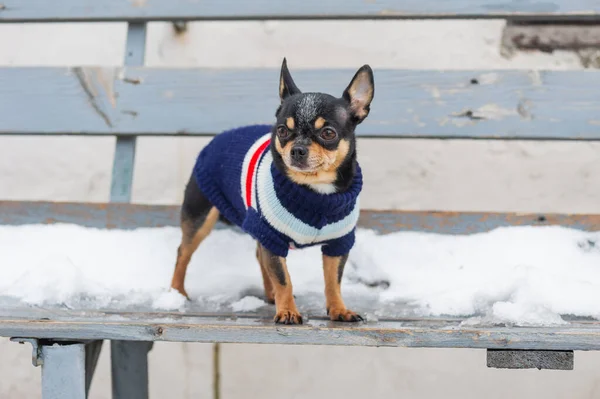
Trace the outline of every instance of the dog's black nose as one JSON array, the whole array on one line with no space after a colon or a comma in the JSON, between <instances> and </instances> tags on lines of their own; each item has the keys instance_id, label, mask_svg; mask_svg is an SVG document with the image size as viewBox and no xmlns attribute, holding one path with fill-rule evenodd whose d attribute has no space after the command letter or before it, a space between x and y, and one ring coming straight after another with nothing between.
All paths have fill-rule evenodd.
<instances>
[{"instance_id":1,"label":"dog's black nose","mask_svg":"<svg viewBox=\"0 0 600 399\"><path fill-rule=\"evenodd\" d=\"M293 159L298 161L303 160L307 157L308 153L308 148L303 146L293 146L291 150L291 155Z\"/></svg>"}]
</instances>

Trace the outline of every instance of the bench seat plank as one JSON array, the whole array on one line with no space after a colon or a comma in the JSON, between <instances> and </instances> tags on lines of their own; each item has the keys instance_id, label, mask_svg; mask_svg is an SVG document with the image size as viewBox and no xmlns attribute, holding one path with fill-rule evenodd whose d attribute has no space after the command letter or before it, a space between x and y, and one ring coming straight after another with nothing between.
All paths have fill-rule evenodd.
<instances>
[{"instance_id":1,"label":"bench seat plank","mask_svg":"<svg viewBox=\"0 0 600 399\"><path fill-rule=\"evenodd\" d=\"M381 233L391 233L397 231L421 231L445 234L467 234L488 231L498 227L511 226L538 226L559 225L587 231L600 231L600 215L538 214L480 212L450 212L375 210L360 210L359 227L373 229ZM0 225L14 225L60 223L70 223L88 227L130 229L141 227L179 226L179 206L106 203L79 203L24 201L0 201Z\"/></svg>"},{"instance_id":2,"label":"bench seat plank","mask_svg":"<svg viewBox=\"0 0 600 399\"><path fill-rule=\"evenodd\" d=\"M479 0L475 2L464 0L378 0L374 1L352 0L337 0L333 1L305 0L301 2L290 0L273 1L259 0L248 2L236 0L64 0L57 2L49 2L45 0L3 0L4 8L0 10L0 22L97 21L148 21L169 19L186 20L294 19L353 18L444 18L458 17L479 18L496 18L522 16L549 17L564 19L578 17L590 18L599 16L600 4L598 0L504 0Z\"/></svg>"},{"instance_id":3,"label":"bench seat plank","mask_svg":"<svg viewBox=\"0 0 600 399\"><path fill-rule=\"evenodd\" d=\"M187 317L172 313L139 316L134 313L122 313L117 315L69 316L55 316L50 319L41 319L0 315L0 336L9 337L51 338L56 340L91 339L105 339L139 341L152 341L293 344L454 348L574 350L600 350L600 325L596 322L573 322L567 327L462 327L460 319L407 319L385 320L354 325L331 322L323 318L312 318L302 326L275 326L270 317L238 317L232 314Z\"/></svg>"},{"instance_id":4,"label":"bench seat plank","mask_svg":"<svg viewBox=\"0 0 600 399\"><path fill-rule=\"evenodd\" d=\"M199 68L173 69L133 67L125 68L32 68L0 68L0 134L82 134L105 135L120 134L143 135L213 135L223 130L244 124L271 123L278 103L277 88L279 73L277 69L220 70ZM480 138L503 139L600 139L600 98L596 89L600 84L600 71L424 71L375 70L376 92L370 117L356 130L361 137ZM319 90L340 95L355 71L345 70L298 70L293 73L296 82L303 91ZM29 117L24 117L23 109L30 110Z\"/></svg>"}]
</instances>

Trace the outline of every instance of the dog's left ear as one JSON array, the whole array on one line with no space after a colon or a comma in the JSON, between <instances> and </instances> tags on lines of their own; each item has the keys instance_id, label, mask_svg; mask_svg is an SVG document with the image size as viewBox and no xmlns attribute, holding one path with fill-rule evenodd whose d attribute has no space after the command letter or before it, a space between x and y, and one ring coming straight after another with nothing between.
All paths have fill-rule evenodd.
<instances>
[{"instance_id":1,"label":"dog's left ear","mask_svg":"<svg viewBox=\"0 0 600 399\"><path fill-rule=\"evenodd\" d=\"M356 73L348 86L343 93L343 98L349 102L350 106L350 111L353 117L360 123L366 118L370 110L370 104L374 96L374 82L373 71L369 65L363 65Z\"/></svg>"},{"instance_id":2,"label":"dog's left ear","mask_svg":"<svg viewBox=\"0 0 600 399\"><path fill-rule=\"evenodd\" d=\"M288 69L287 64L286 58L284 58L281 69L280 77L279 92L280 98L282 102L288 97L292 95L302 93L297 87L294 82Z\"/></svg>"}]
</instances>

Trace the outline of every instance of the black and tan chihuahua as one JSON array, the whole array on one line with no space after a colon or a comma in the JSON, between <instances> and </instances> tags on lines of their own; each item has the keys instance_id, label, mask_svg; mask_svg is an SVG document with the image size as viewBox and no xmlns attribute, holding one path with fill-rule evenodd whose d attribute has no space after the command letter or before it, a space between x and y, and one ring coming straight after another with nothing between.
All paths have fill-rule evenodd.
<instances>
[{"instance_id":1,"label":"black and tan chihuahua","mask_svg":"<svg viewBox=\"0 0 600 399\"><path fill-rule=\"evenodd\" d=\"M181 212L182 240L177 252L176 264L171 286L187 297L184 283L187 267L194 252L211 231L218 220L237 225L257 241L256 255L262 274L266 300L276 305L275 323L302 324L302 317L296 306L286 260L288 249L317 245L322 247L327 312L331 320L353 322L362 320L361 316L346 308L341 293L341 283L345 264L354 241L354 234L359 212L358 197L362 187L362 175L357 161L355 129L368 115L374 94L373 70L366 64L358 70L340 97L322 93L302 93L293 81L284 58L280 72L279 93L281 102L275 113L276 124L245 126L216 135L200 153L186 189Z\"/></svg>"}]
</instances>

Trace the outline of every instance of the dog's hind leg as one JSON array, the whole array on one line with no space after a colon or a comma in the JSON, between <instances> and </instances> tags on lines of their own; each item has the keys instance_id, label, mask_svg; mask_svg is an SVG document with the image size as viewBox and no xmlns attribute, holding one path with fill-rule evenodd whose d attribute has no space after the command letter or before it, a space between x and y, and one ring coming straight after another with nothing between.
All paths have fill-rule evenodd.
<instances>
[{"instance_id":1,"label":"dog's hind leg","mask_svg":"<svg viewBox=\"0 0 600 399\"><path fill-rule=\"evenodd\" d=\"M193 175L186 186L183 204L181 210L181 222L182 240L177 252L177 258L174 273L172 279L171 286L189 299L188 295L184 287L184 283L186 274L187 267L193 254L201 243L210 233L219 218L219 211L208 200L202 193L198 187Z\"/></svg>"},{"instance_id":2,"label":"dog's hind leg","mask_svg":"<svg viewBox=\"0 0 600 399\"><path fill-rule=\"evenodd\" d=\"M268 303L273 304L275 303L274 290L273 284L269 275L268 274L262 259L262 251L261 246L257 241L256 256L257 260L260 266L261 272L262 273L264 289L266 300Z\"/></svg>"}]
</instances>

